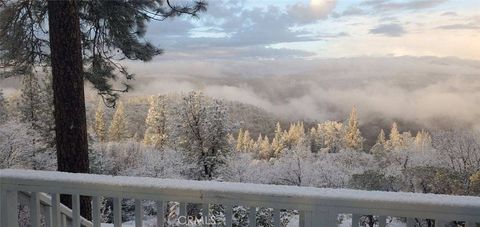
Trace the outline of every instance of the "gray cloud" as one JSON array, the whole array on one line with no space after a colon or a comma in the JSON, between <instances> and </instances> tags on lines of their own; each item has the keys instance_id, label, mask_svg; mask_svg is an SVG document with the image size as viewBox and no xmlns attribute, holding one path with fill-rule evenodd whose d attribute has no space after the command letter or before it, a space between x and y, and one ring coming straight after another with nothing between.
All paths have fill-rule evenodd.
<instances>
[{"instance_id":1,"label":"gray cloud","mask_svg":"<svg viewBox=\"0 0 480 227\"><path fill-rule=\"evenodd\" d=\"M443 16L448 16L455 17L459 15L455 12L452 12L448 11L450 12L445 12L440 15Z\"/></svg>"},{"instance_id":2,"label":"gray cloud","mask_svg":"<svg viewBox=\"0 0 480 227\"><path fill-rule=\"evenodd\" d=\"M299 24L310 23L315 22L321 19L325 19L331 12L335 7L337 3L337 0L325 0L324 4L319 6L314 6L308 5L301 3L294 4L287 7L287 13L290 18L295 20L295 23Z\"/></svg>"},{"instance_id":3,"label":"gray cloud","mask_svg":"<svg viewBox=\"0 0 480 227\"><path fill-rule=\"evenodd\" d=\"M431 8L439 5L448 1L449 0L413 0L398 2L399 1L385 0L369 0L362 3L361 4L361 5L369 7L373 10L379 12L391 11L408 10L417 10Z\"/></svg>"},{"instance_id":4,"label":"gray cloud","mask_svg":"<svg viewBox=\"0 0 480 227\"><path fill-rule=\"evenodd\" d=\"M444 3L449 0L413 0L405 1L383 0L367 0L355 5L352 5L342 12L338 12L334 13L334 17L350 16L354 16L371 15L381 14L404 11L412 11L426 9L435 7Z\"/></svg>"},{"instance_id":5,"label":"gray cloud","mask_svg":"<svg viewBox=\"0 0 480 227\"><path fill-rule=\"evenodd\" d=\"M383 24L385 25L380 25L370 30L370 33L373 34L381 34L383 35L396 37L404 35L406 32L402 25L396 24Z\"/></svg>"},{"instance_id":6,"label":"gray cloud","mask_svg":"<svg viewBox=\"0 0 480 227\"><path fill-rule=\"evenodd\" d=\"M437 27L437 28L441 29L452 30L480 30L480 25L475 25L477 24L468 23L470 24L453 24L441 26Z\"/></svg>"},{"instance_id":7,"label":"gray cloud","mask_svg":"<svg viewBox=\"0 0 480 227\"><path fill-rule=\"evenodd\" d=\"M185 54L190 57L195 52L202 50L213 53L219 53L218 57L238 53L242 58L247 51L253 57L271 57L275 54L280 57L296 57L310 55L308 52L267 48L270 45L280 43L318 41L324 38L331 38L338 35L345 36L345 33L333 34L317 34L307 29L291 29L326 18L335 6L337 0L330 0L324 5L313 7L299 3L282 8L271 5L265 8L255 7L245 7L244 2L221 0L210 2L208 11L200 17L199 21L183 20L174 20L166 22L153 22L149 30L148 37L167 51L174 51L178 54Z\"/></svg>"},{"instance_id":8,"label":"gray cloud","mask_svg":"<svg viewBox=\"0 0 480 227\"><path fill-rule=\"evenodd\" d=\"M480 30L480 15L475 15L473 16L461 18L462 23L456 23L448 24L436 27L439 29L454 30Z\"/></svg>"}]
</instances>

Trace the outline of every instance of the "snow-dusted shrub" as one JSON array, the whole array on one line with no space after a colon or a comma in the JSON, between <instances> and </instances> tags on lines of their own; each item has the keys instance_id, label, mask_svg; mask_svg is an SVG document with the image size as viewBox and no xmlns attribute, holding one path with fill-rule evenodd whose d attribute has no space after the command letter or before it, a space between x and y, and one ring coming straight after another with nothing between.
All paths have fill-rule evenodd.
<instances>
[{"instance_id":1,"label":"snow-dusted shrub","mask_svg":"<svg viewBox=\"0 0 480 227\"><path fill-rule=\"evenodd\" d=\"M92 151L94 154L89 156L94 159L94 164L100 165L102 166L95 166L95 169L100 169L104 172L101 174L114 175L120 175L128 169L135 168L142 153L146 149L144 145L138 142L131 140L124 142L111 142L105 143L99 142L92 144Z\"/></svg>"},{"instance_id":2,"label":"snow-dusted shrub","mask_svg":"<svg viewBox=\"0 0 480 227\"><path fill-rule=\"evenodd\" d=\"M188 163L184 163L185 158L184 158L182 153L170 149L162 150L158 150L151 147L146 147L141 153L137 160L137 162L134 167L126 169L123 173L123 175L140 176L160 178L165 178L186 179L185 172L191 168L192 164Z\"/></svg>"},{"instance_id":3,"label":"snow-dusted shrub","mask_svg":"<svg viewBox=\"0 0 480 227\"><path fill-rule=\"evenodd\" d=\"M262 183L271 183L271 177L269 171L271 164L265 161L253 159L252 154L250 153L239 153L237 152L227 159L226 164L219 169L219 175L218 180L224 181L235 182Z\"/></svg>"},{"instance_id":4,"label":"snow-dusted shrub","mask_svg":"<svg viewBox=\"0 0 480 227\"><path fill-rule=\"evenodd\" d=\"M55 157L52 150L47 150L40 134L34 130L27 124L16 121L8 121L0 125L0 169L7 168L17 168L40 169L55 169Z\"/></svg>"}]
</instances>

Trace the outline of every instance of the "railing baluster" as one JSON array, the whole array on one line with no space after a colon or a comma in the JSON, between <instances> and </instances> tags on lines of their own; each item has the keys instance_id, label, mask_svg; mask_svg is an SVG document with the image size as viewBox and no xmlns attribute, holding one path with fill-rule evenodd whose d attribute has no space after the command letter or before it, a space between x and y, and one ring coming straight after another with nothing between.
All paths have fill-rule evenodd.
<instances>
[{"instance_id":1,"label":"railing baluster","mask_svg":"<svg viewBox=\"0 0 480 227\"><path fill-rule=\"evenodd\" d=\"M63 212L61 215L61 225L59 226L63 227L67 227L68 226L67 217Z\"/></svg>"},{"instance_id":2,"label":"railing baluster","mask_svg":"<svg viewBox=\"0 0 480 227\"><path fill-rule=\"evenodd\" d=\"M476 226L475 222L467 221L466 223L466 227L476 227Z\"/></svg>"},{"instance_id":3,"label":"railing baluster","mask_svg":"<svg viewBox=\"0 0 480 227\"><path fill-rule=\"evenodd\" d=\"M7 199L6 190L1 189L1 184L0 186L0 226L6 226L7 214Z\"/></svg>"},{"instance_id":4,"label":"railing baluster","mask_svg":"<svg viewBox=\"0 0 480 227\"><path fill-rule=\"evenodd\" d=\"M332 213L334 214L330 214L327 218L327 226L333 227L337 227L338 214L336 213Z\"/></svg>"},{"instance_id":5,"label":"railing baluster","mask_svg":"<svg viewBox=\"0 0 480 227\"><path fill-rule=\"evenodd\" d=\"M359 224L361 216L361 215L356 214L352 214L352 227L358 227L360 226L360 222Z\"/></svg>"},{"instance_id":6,"label":"railing baluster","mask_svg":"<svg viewBox=\"0 0 480 227\"><path fill-rule=\"evenodd\" d=\"M249 221L249 227L256 227L256 207L250 207L249 210L249 215L248 213Z\"/></svg>"},{"instance_id":7,"label":"railing baluster","mask_svg":"<svg viewBox=\"0 0 480 227\"><path fill-rule=\"evenodd\" d=\"M165 203L162 201L158 201L156 202L157 208L157 227L164 227L165 221L165 215L166 203Z\"/></svg>"},{"instance_id":8,"label":"railing baluster","mask_svg":"<svg viewBox=\"0 0 480 227\"><path fill-rule=\"evenodd\" d=\"M53 223L52 222L52 207L47 205L43 206L42 205L42 209L45 217L45 226L48 227L52 227Z\"/></svg>"},{"instance_id":9,"label":"railing baluster","mask_svg":"<svg viewBox=\"0 0 480 227\"><path fill-rule=\"evenodd\" d=\"M323 212L315 215L318 215L319 220L315 222L321 223L320 227L321 226L330 227L336 227L337 225L337 214L326 211Z\"/></svg>"},{"instance_id":10,"label":"railing baluster","mask_svg":"<svg viewBox=\"0 0 480 227\"><path fill-rule=\"evenodd\" d=\"M209 204L207 203L203 203L202 206L202 218L204 226L208 226L209 220Z\"/></svg>"},{"instance_id":11,"label":"railing baluster","mask_svg":"<svg viewBox=\"0 0 480 227\"><path fill-rule=\"evenodd\" d=\"M114 223L114 227L121 227L122 225L122 215L121 198L114 198L113 201L113 205Z\"/></svg>"},{"instance_id":12,"label":"railing baluster","mask_svg":"<svg viewBox=\"0 0 480 227\"><path fill-rule=\"evenodd\" d=\"M232 211L232 206L230 205L224 205L224 212L226 220L225 225L226 223L226 227L232 227L233 222L232 219L233 218Z\"/></svg>"},{"instance_id":13,"label":"railing baluster","mask_svg":"<svg viewBox=\"0 0 480 227\"><path fill-rule=\"evenodd\" d=\"M379 216L378 223L379 221L379 227L386 227L386 216Z\"/></svg>"},{"instance_id":14,"label":"railing baluster","mask_svg":"<svg viewBox=\"0 0 480 227\"><path fill-rule=\"evenodd\" d=\"M435 227L446 227L444 226L448 223L446 221L437 219L435 221Z\"/></svg>"},{"instance_id":15,"label":"railing baluster","mask_svg":"<svg viewBox=\"0 0 480 227\"><path fill-rule=\"evenodd\" d=\"M311 210L299 210L300 214L299 226L302 227L312 227L314 226L313 219L313 215Z\"/></svg>"},{"instance_id":16,"label":"railing baluster","mask_svg":"<svg viewBox=\"0 0 480 227\"><path fill-rule=\"evenodd\" d=\"M280 227L280 209L278 208L274 208L274 226L276 227Z\"/></svg>"},{"instance_id":17,"label":"railing baluster","mask_svg":"<svg viewBox=\"0 0 480 227\"><path fill-rule=\"evenodd\" d=\"M98 196L96 196L92 198L92 205L93 203L92 210L92 221L93 227L101 227L101 216L100 212L101 206L101 198Z\"/></svg>"},{"instance_id":18,"label":"railing baluster","mask_svg":"<svg viewBox=\"0 0 480 227\"><path fill-rule=\"evenodd\" d=\"M30 195L30 216L31 226L34 227L40 227L41 218L40 209L40 204L39 193L37 192L31 192Z\"/></svg>"},{"instance_id":19,"label":"railing baluster","mask_svg":"<svg viewBox=\"0 0 480 227\"><path fill-rule=\"evenodd\" d=\"M52 193L51 195L52 213L52 227L61 227L61 223L60 207L60 195L56 193Z\"/></svg>"},{"instance_id":20,"label":"railing baluster","mask_svg":"<svg viewBox=\"0 0 480 227\"><path fill-rule=\"evenodd\" d=\"M73 223L72 226L75 227L81 227L80 216L80 196L77 194L73 194L72 197L72 219Z\"/></svg>"},{"instance_id":21,"label":"railing baluster","mask_svg":"<svg viewBox=\"0 0 480 227\"><path fill-rule=\"evenodd\" d=\"M138 199L136 199L135 202L135 226L138 227L142 227L143 225L143 211L142 200Z\"/></svg>"},{"instance_id":22,"label":"railing baluster","mask_svg":"<svg viewBox=\"0 0 480 227\"><path fill-rule=\"evenodd\" d=\"M336 226L337 222L337 213L333 212L333 211L323 207L315 207L313 215L313 223L317 226L328 227L332 227Z\"/></svg>"},{"instance_id":23,"label":"railing baluster","mask_svg":"<svg viewBox=\"0 0 480 227\"><path fill-rule=\"evenodd\" d=\"M406 226L409 227L414 227L414 219L412 218L407 218Z\"/></svg>"},{"instance_id":24,"label":"railing baluster","mask_svg":"<svg viewBox=\"0 0 480 227\"><path fill-rule=\"evenodd\" d=\"M4 226L13 227L18 227L18 192L16 191L11 191L1 190L1 211L2 213L0 223L2 227Z\"/></svg>"},{"instance_id":25,"label":"railing baluster","mask_svg":"<svg viewBox=\"0 0 480 227\"><path fill-rule=\"evenodd\" d=\"M188 226L187 208L187 204L185 203L180 203L179 206L179 215L177 220L180 222L180 226Z\"/></svg>"}]
</instances>

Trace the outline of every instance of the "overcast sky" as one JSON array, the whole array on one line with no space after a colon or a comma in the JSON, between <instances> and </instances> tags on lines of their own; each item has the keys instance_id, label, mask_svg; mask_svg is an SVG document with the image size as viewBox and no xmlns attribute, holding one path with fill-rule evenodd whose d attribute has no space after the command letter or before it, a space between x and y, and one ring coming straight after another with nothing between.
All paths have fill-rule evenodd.
<instances>
[{"instance_id":1,"label":"overcast sky","mask_svg":"<svg viewBox=\"0 0 480 227\"><path fill-rule=\"evenodd\" d=\"M475 0L208 0L208 11L200 15L199 19L184 18L151 23L147 38L165 49L166 53L163 57L200 58L235 58L277 59L286 58L331 58L361 56L452 56L468 59L480 59L480 0ZM187 0L176 0L181 3Z\"/></svg>"}]
</instances>

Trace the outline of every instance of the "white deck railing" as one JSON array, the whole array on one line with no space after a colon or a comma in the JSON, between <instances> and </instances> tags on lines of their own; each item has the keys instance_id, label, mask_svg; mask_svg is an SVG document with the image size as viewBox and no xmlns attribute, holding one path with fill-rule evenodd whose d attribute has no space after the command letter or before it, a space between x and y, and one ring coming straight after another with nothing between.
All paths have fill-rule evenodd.
<instances>
[{"instance_id":1,"label":"white deck railing","mask_svg":"<svg viewBox=\"0 0 480 227\"><path fill-rule=\"evenodd\" d=\"M32 207L36 208L36 212L32 212L38 216L38 210L40 210L40 214L45 217L45 226L49 227L53 225L51 223L52 219L52 205L56 204L59 198L54 198L54 201L52 201L52 197L44 193L33 193L22 191L18 191L18 204L28 206L32 211ZM73 213L71 209L66 206L59 204L54 208L58 209L57 216L60 220L60 226L72 226L73 222ZM82 227L92 227L93 225L90 221L80 216L80 222Z\"/></svg>"},{"instance_id":2,"label":"white deck railing","mask_svg":"<svg viewBox=\"0 0 480 227\"><path fill-rule=\"evenodd\" d=\"M300 215L299 226L332 227L337 225L338 214L352 214L352 227L359 227L359 218L363 215L377 215L380 227L386 227L386 217L407 217L407 227L415 226L414 218L435 220L435 226L443 226L450 221L463 221L467 227L473 227L480 222L480 197L453 196L425 194L384 192L285 186L179 180L170 180L135 177L118 177L84 174L20 170L0 170L1 206L1 227L18 227L18 212L17 208L19 192L29 192L32 227L40 227L40 217L45 215L48 226L56 227L63 226L60 217L61 211L58 201L58 194L72 194L73 209L72 214L72 226L81 226L79 195L92 196L93 206L93 227L100 227L100 197L113 198L114 227L122 226L121 199L135 199L135 226L143 226L142 200L157 201L158 212L157 217L158 226L164 226L165 221L164 208L167 201L180 202L180 216L186 215L186 204L203 204L203 211L207 210L209 204L220 204L224 206L225 223L217 226L232 226L233 218L233 206L249 207L249 226L256 226L256 208L273 208L273 224L280 227L280 212L286 209L299 211ZM40 210L40 192L52 195L53 201L45 204L48 208L46 213ZM204 217L209 215L209 212L204 212Z\"/></svg>"}]
</instances>

